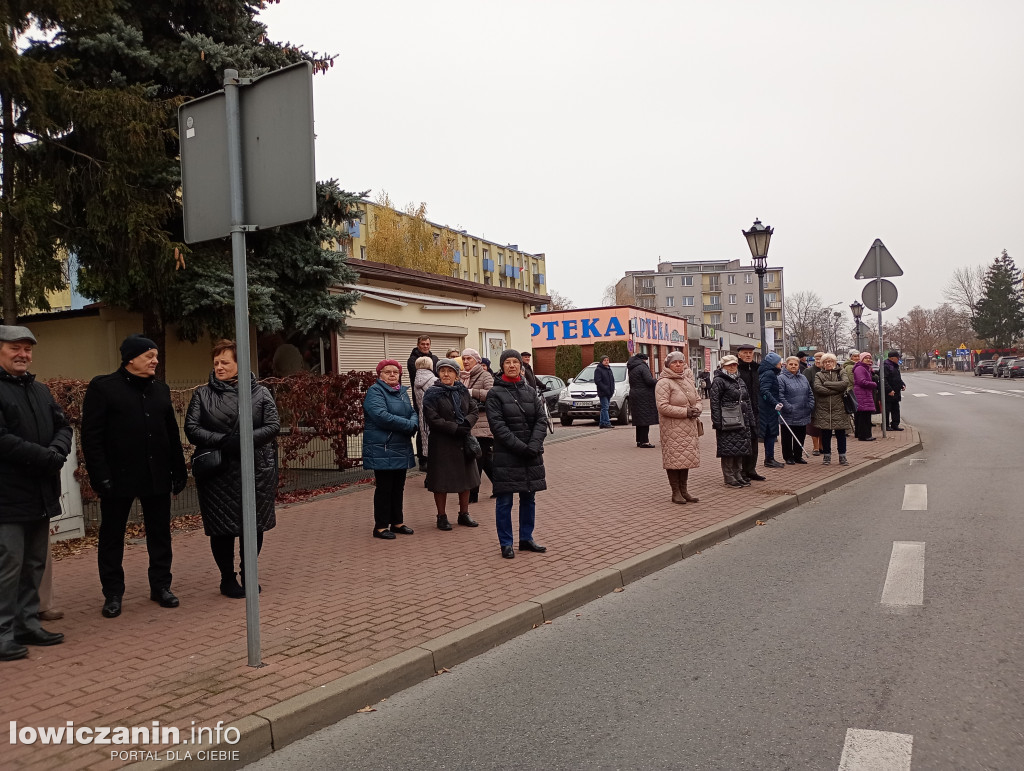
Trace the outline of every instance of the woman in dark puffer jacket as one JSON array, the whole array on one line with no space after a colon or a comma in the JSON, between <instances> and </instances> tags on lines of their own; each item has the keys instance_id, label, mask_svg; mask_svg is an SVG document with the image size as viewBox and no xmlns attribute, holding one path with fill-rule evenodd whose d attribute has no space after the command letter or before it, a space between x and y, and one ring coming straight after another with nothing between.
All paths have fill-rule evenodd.
<instances>
[{"instance_id":1,"label":"woman in dark puffer jacket","mask_svg":"<svg viewBox=\"0 0 1024 771\"><path fill-rule=\"evenodd\" d=\"M235 542L238 538L240 557L242 550L242 492L237 377L236 344L229 340L220 340L213 349L213 368L207 385L196 388L186 415L185 432L188 439L196 448L193 459L210 450L219 450L222 459L220 465L196 482L204 531L210 538L211 551L221 574L220 592L230 598L245 598L245 590L238 580L234 567ZM257 554L263 546L263 533L276 525L275 503L278 481L276 438L281 426L274 398L266 387L258 383L254 376L251 386L256 500ZM238 570L244 580L244 558Z\"/></svg>"},{"instance_id":2,"label":"woman in dark puffer jacket","mask_svg":"<svg viewBox=\"0 0 1024 771\"><path fill-rule=\"evenodd\" d=\"M500 358L500 375L486 396L486 416L495 441L492 465L492 483L496 498L496 524L503 558L514 559L511 513L514 494L519 492L519 551L545 552L546 548L533 541L535 517L535 493L546 489L543 453L548 424L537 391L525 383L522 374L522 362L518 352L510 349L503 352Z\"/></svg>"}]
</instances>

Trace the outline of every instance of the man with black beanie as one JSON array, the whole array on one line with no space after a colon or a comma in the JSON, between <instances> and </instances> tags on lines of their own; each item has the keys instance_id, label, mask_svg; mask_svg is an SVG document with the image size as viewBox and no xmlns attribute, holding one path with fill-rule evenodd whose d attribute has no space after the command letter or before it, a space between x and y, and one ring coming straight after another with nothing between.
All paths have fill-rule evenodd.
<instances>
[{"instance_id":1,"label":"man with black beanie","mask_svg":"<svg viewBox=\"0 0 1024 771\"><path fill-rule=\"evenodd\" d=\"M741 474L747 479L757 481L765 481L765 477L757 473L756 468L759 450L758 424L760 393L758 378L758 370L759 364L753 361L753 356L755 348L754 344L740 344L738 348L738 375L745 385L749 396L754 419L753 424L750 428L751 436L750 446L752 451L748 456L743 456Z\"/></svg>"},{"instance_id":2,"label":"man with black beanie","mask_svg":"<svg viewBox=\"0 0 1024 771\"><path fill-rule=\"evenodd\" d=\"M134 499L140 499L145 525L149 567L150 598L165 608L178 607L178 598L170 591L172 551L170 528L170 496L180 494L187 482L187 471L178 427L167 384L154 379L159 354L153 341L140 335L131 335L120 346L122 365L115 373L94 378L88 387L83 404L82 443L90 483L101 499L101 520L98 545L98 566L105 601L101 614L109 619L120 615L125 585L122 565L126 525Z\"/></svg>"}]
</instances>

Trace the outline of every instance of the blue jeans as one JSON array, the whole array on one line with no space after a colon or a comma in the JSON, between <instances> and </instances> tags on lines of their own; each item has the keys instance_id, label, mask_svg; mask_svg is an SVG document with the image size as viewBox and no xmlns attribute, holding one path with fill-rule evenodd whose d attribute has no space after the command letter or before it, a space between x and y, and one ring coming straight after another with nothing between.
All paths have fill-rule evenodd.
<instances>
[{"instance_id":1,"label":"blue jeans","mask_svg":"<svg viewBox=\"0 0 1024 771\"><path fill-rule=\"evenodd\" d=\"M513 503L514 493L499 493L496 497L496 525L500 546L509 546L513 545L513 535L511 515ZM520 499L519 510L519 541L532 540L535 521L535 492L522 492L518 494Z\"/></svg>"},{"instance_id":2,"label":"blue jeans","mask_svg":"<svg viewBox=\"0 0 1024 771\"><path fill-rule=\"evenodd\" d=\"M600 414L599 425L604 426L611 425L609 413L610 399L609 397L599 396L600 404Z\"/></svg>"}]
</instances>

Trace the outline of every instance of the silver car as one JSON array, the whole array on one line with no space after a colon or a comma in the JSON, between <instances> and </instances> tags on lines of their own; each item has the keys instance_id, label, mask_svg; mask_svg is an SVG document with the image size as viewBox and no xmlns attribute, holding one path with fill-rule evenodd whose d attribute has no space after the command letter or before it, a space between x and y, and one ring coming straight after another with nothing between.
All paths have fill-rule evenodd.
<instances>
[{"instance_id":1,"label":"silver car","mask_svg":"<svg viewBox=\"0 0 1024 771\"><path fill-rule=\"evenodd\" d=\"M576 418L600 419L600 401L598 397L594 377L597 363L592 363L582 370L576 377L571 379L559 395L558 404L558 412L562 426L570 426ZM610 401L609 416L621 425L629 424L629 385L625 363L612 363L611 367L615 382L615 391Z\"/></svg>"}]
</instances>

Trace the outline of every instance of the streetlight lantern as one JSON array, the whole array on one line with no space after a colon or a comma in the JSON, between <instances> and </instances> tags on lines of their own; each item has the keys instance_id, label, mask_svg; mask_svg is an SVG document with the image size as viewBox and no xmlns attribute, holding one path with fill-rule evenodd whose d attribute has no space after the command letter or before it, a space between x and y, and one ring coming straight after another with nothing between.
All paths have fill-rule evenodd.
<instances>
[{"instance_id":1,"label":"streetlight lantern","mask_svg":"<svg viewBox=\"0 0 1024 771\"><path fill-rule=\"evenodd\" d=\"M864 305L859 301L855 300L850 306L851 311L855 320L855 344L858 350L861 350L862 345L861 334L861 319L864 309Z\"/></svg>"},{"instance_id":2,"label":"streetlight lantern","mask_svg":"<svg viewBox=\"0 0 1024 771\"><path fill-rule=\"evenodd\" d=\"M767 254L773 232L773 227L762 225L759 219L756 219L749 230L742 231L752 255L755 273L758 277L758 302L760 322L761 356L767 355L765 309L764 306L764 276L767 271Z\"/></svg>"}]
</instances>

